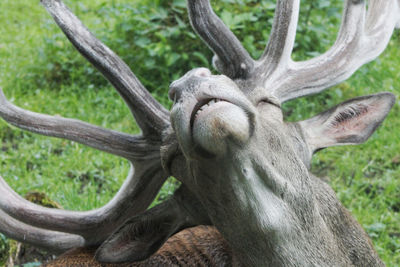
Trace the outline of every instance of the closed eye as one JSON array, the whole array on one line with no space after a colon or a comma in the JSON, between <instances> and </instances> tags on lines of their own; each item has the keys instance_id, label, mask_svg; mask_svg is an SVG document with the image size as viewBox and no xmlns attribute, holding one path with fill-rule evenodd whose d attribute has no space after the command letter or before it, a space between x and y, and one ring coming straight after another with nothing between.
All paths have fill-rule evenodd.
<instances>
[{"instance_id":1,"label":"closed eye","mask_svg":"<svg viewBox=\"0 0 400 267\"><path fill-rule=\"evenodd\" d=\"M270 104L275 106L279 108L280 110L281 108L281 104L276 101L273 100L269 98L264 98L260 100L259 100L257 104L257 105L266 104Z\"/></svg>"}]
</instances>

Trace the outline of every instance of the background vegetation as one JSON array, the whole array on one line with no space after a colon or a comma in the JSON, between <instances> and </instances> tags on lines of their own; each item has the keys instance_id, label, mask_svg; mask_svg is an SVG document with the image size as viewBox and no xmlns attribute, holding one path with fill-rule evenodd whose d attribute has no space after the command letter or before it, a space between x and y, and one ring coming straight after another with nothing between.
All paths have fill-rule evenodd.
<instances>
[{"instance_id":1,"label":"background vegetation","mask_svg":"<svg viewBox=\"0 0 400 267\"><path fill-rule=\"evenodd\" d=\"M137 133L138 129L123 102L107 82L72 47L37 1L1 0L0 5L0 83L9 99L21 107L38 112L76 118L105 127L129 133ZM184 0L145 0L139 1L117 0L65 0L71 8L95 34L123 58L157 99L166 106L170 105L166 96L169 83L192 68L201 66L210 68L212 54L193 32L188 23ZM126 161L68 141L44 137L21 131L0 120L0 173L19 194L23 195L33 191L43 192L66 209L85 210L96 208L106 203L116 192L127 174L129 166ZM339 147L325 150L315 155L312 168L317 175L329 181L346 207L350 210L370 235L379 254L388 266L400 266L400 142L399 138L400 122L400 105L398 101L383 125L366 144L355 147ZM379 59L361 68L351 79L321 94L293 101L283 106L288 119L292 121L304 119L351 97L387 91L400 95L400 32L396 32L388 48ZM269 35L276 1L258 0L221 0L213 2L214 8L227 25L235 32L251 54L256 58L262 53ZM316 56L332 45L339 27L342 5L341 0L303 0L294 56L298 60ZM0 233L0 266L8 256L10 241ZM162 200L174 190L176 182L172 180L166 184L156 202Z\"/></svg>"}]
</instances>

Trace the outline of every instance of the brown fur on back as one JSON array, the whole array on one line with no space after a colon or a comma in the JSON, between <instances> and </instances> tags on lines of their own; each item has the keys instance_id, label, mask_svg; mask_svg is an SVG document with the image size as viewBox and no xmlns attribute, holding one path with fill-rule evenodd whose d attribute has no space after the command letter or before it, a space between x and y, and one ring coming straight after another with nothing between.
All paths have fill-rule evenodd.
<instances>
[{"instance_id":1,"label":"brown fur on back","mask_svg":"<svg viewBox=\"0 0 400 267\"><path fill-rule=\"evenodd\" d=\"M144 261L135 263L111 264L104 264L100 263L94 259L94 255L97 248L80 248L71 250L60 256L55 260L43 265L45 267L63 267L67 266L74 267L83 267L87 266L94 267L125 267L164 266L229 266L236 265L232 259L232 253L227 242L223 239L221 235L214 227L208 226L199 226L186 229L169 238L165 244L153 255L148 259Z\"/></svg>"}]
</instances>

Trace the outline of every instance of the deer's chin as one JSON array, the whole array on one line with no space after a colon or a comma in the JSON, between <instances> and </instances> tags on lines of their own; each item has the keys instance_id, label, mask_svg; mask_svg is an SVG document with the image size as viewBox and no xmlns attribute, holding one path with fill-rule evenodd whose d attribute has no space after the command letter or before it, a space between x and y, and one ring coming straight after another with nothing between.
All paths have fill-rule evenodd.
<instances>
[{"instance_id":1,"label":"deer's chin","mask_svg":"<svg viewBox=\"0 0 400 267\"><path fill-rule=\"evenodd\" d=\"M193 123L192 133L193 137L193 142L202 149L212 154L217 155L225 154L229 145L232 144L240 145L246 143L250 136L250 122L247 113L240 107L228 102L221 101L205 109L198 114L197 115Z\"/></svg>"}]
</instances>

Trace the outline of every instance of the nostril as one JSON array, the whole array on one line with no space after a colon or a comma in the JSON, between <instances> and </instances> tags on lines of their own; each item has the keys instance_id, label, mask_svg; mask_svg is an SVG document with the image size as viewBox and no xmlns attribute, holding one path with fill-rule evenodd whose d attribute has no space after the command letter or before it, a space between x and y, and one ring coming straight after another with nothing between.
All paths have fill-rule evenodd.
<instances>
[{"instance_id":1,"label":"nostril","mask_svg":"<svg viewBox=\"0 0 400 267\"><path fill-rule=\"evenodd\" d=\"M171 101L175 102L176 92L176 90L177 92L176 87L172 87L171 85L169 92L168 91L168 96Z\"/></svg>"},{"instance_id":2,"label":"nostril","mask_svg":"<svg viewBox=\"0 0 400 267\"><path fill-rule=\"evenodd\" d=\"M209 69L205 68L200 68L196 70L194 74L195 75L201 77L210 77L211 75L211 71Z\"/></svg>"}]
</instances>

